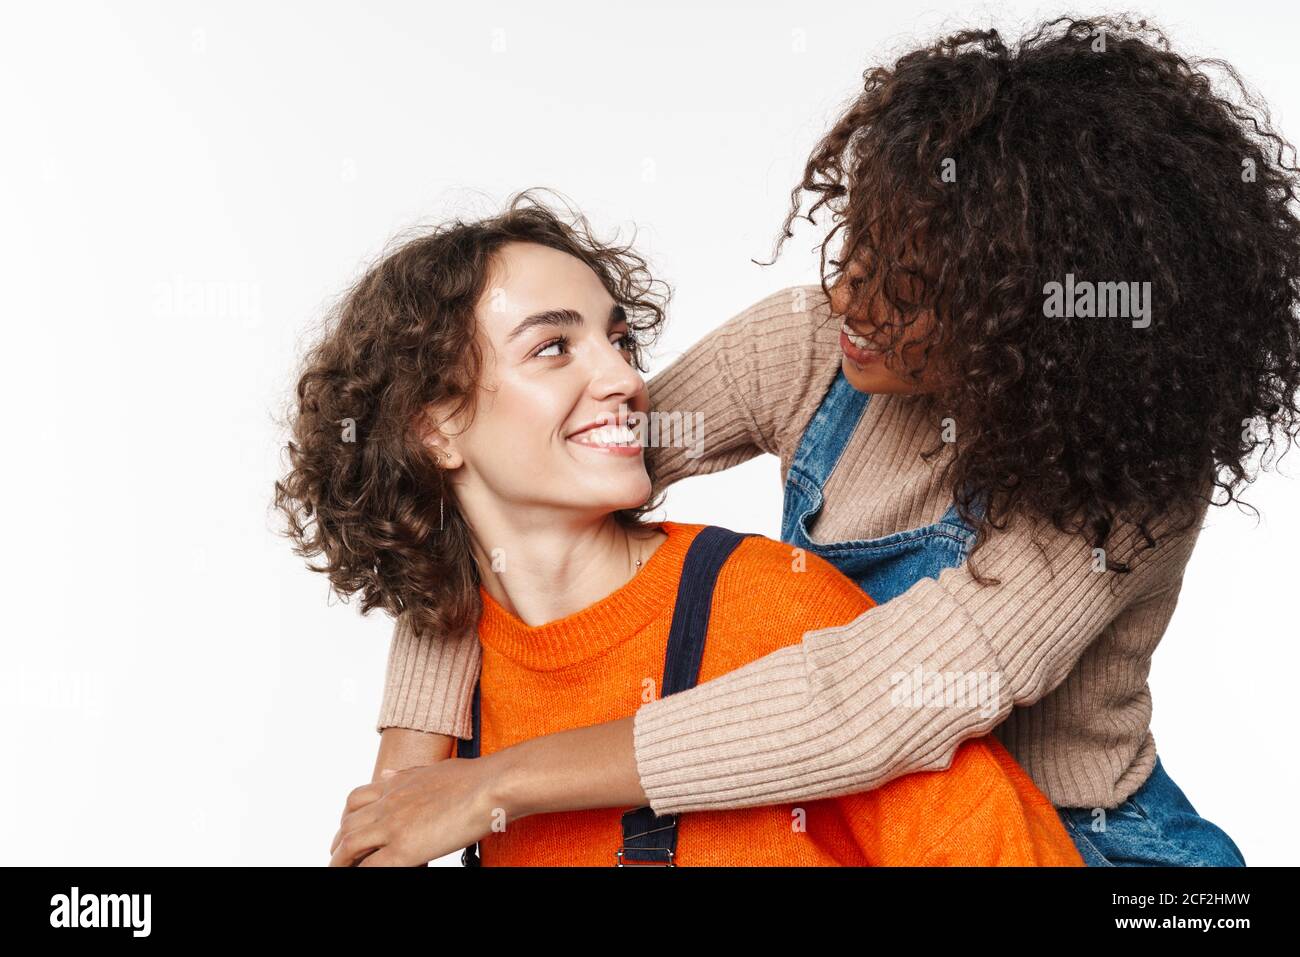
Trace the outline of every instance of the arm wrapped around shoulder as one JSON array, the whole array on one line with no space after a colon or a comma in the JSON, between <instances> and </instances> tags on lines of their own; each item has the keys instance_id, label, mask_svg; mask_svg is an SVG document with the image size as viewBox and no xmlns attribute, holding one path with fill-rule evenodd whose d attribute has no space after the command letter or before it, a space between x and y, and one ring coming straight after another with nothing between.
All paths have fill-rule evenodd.
<instances>
[{"instance_id":1,"label":"arm wrapped around shoulder","mask_svg":"<svg viewBox=\"0 0 1300 957\"><path fill-rule=\"evenodd\" d=\"M980 585L966 564L944 570L938 579L923 578L902 594L843 625L808 631L799 644L784 647L684 692L641 705L634 720L634 747L643 790L656 814L732 808L843 795L875 788L904 774L947 768L962 741L987 734L1017 706L1034 703L1060 684L1098 635L1125 609L1178 585L1200 525L1178 534L1155 528L1158 546L1132 561L1133 571L1123 575L1097 569L1096 556L1083 538L1020 518L985 543L979 570L998 584ZM917 673L997 678L997 693L972 696L967 706L921 707L900 689ZM1139 535L1126 526L1114 544L1122 553Z\"/></svg>"}]
</instances>

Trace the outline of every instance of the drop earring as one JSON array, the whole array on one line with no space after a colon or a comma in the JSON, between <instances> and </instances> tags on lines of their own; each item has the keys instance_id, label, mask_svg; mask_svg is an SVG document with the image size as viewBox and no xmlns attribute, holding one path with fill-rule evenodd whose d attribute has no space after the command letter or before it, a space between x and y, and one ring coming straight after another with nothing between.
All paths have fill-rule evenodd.
<instances>
[{"instance_id":1,"label":"drop earring","mask_svg":"<svg viewBox=\"0 0 1300 957\"><path fill-rule=\"evenodd\" d=\"M444 496L440 494L440 499L439 506L440 512L439 531L444 530ZM443 457L441 452L434 450L433 453L437 467L441 470Z\"/></svg>"}]
</instances>

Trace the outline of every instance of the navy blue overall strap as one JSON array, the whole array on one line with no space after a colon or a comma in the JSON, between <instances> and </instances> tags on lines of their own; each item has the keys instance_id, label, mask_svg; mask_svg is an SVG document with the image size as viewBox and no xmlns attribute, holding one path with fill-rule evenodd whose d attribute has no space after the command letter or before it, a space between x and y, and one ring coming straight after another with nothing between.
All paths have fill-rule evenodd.
<instances>
[{"instance_id":1,"label":"navy blue overall strap","mask_svg":"<svg viewBox=\"0 0 1300 957\"><path fill-rule=\"evenodd\" d=\"M684 559L666 651L661 697L691 688L697 681L711 613L713 590L718 575L729 556L747 535L716 526L705 526L693 539ZM622 817L623 845L615 854L617 866L658 864L672 866L676 850L676 814L656 816L648 805L628 811ZM480 686L476 683L472 704L472 738L457 740L457 756L461 758L479 757L481 733ZM461 861L467 866L481 865L476 844L465 848Z\"/></svg>"},{"instance_id":2,"label":"navy blue overall strap","mask_svg":"<svg viewBox=\"0 0 1300 957\"><path fill-rule=\"evenodd\" d=\"M481 730L481 712L480 679L475 685L472 701L472 736L470 740L457 738L457 758L478 758L480 750ZM476 843L465 848L461 858L462 864L466 866L480 866L481 862L478 855L478 847Z\"/></svg>"},{"instance_id":3,"label":"navy blue overall strap","mask_svg":"<svg viewBox=\"0 0 1300 957\"><path fill-rule=\"evenodd\" d=\"M705 526L693 539L684 560L665 657L665 664L660 696L664 697L694 687L697 681L710 618L714 587L718 575L729 556L747 535L716 526ZM677 814L656 815L649 805L624 812L622 817L623 845L615 854L617 865L654 865L675 866L677 831Z\"/></svg>"},{"instance_id":4,"label":"navy blue overall strap","mask_svg":"<svg viewBox=\"0 0 1300 957\"><path fill-rule=\"evenodd\" d=\"M472 702L472 739L457 739L457 756L461 758L479 758L479 746L481 725L480 704L480 691L479 682L476 681Z\"/></svg>"}]
</instances>

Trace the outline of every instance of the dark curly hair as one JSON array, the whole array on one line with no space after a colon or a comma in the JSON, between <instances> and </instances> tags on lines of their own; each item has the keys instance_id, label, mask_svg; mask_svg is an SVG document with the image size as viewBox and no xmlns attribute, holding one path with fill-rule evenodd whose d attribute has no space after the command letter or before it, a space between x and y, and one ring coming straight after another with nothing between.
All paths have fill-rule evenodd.
<instances>
[{"instance_id":1,"label":"dark curly hair","mask_svg":"<svg viewBox=\"0 0 1300 957\"><path fill-rule=\"evenodd\" d=\"M1156 518L1181 533L1201 514L1216 486L1233 502L1253 453L1295 440L1300 372L1297 279L1300 269L1294 149L1270 128L1268 112L1228 63L1182 57L1146 20L1065 17L1041 24L1009 48L996 30L965 30L864 73L865 87L813 150L776 243L775 260L809 192L817 197L804 219L826 207L835 225L820 247L823 292L843 278L851 294L848 319L916 377L932 355L956 377L932 395L961 426L943 481L950 483L960 512L979 532L974 550L1018 508L1047 517L1059 531L1085 535L1094 548L1105 548L1119 521L1132 521L1149 549ZM1068 277L1099 282L1150 281L1152 312L1148 328L1112 319L1046 318L1046 285ZM1240 94L1239 102L1214 91L1206 66L1220 69ZM926 313L934 325L920 342L902 343L907 327ZM840 257L827 261L827 247L842 229ZM972 503L987 492L987 515L973 516ZM1127 574L1131 562L1107 558L1108 569ZM852 261L864 268L862 280L844 278ZM888 317L857 326L863 314Z\"/></svg>"},{"instance_id":2,"label":"dark curly hair","mask_svg":"<svg viewBox=\"0 0 1300 957\"><path fill-rule=\"evenodd\" d=\"M475 627L479 614L479 574L470 547L470 530L456 506L451 483L420 440L417 425L427 405L451 401L457 413L475 411L482 356L475 311L497 252L508 242L534 243L566 252L588 265L627 314L632 362L641 372L645 349L659 337L670 293L631 246L597 242L586 219L565 202L566 215L554 213L531 189L513 195L499 215L473 222L454 221L418 231L372 265L326 316L318 341L305 354L287 419L289 472L275 484L274 505L286 518L285 534L302 557L324 556L325 565L309 567L328 576L333 590L343 598L362 592L362 615L379 606L395 618L404 614L418 633L450 638ZM612 513L623 527L641 527L643 516L659 506L660 494L640 507Z\"/></svg>"}]
</instances>

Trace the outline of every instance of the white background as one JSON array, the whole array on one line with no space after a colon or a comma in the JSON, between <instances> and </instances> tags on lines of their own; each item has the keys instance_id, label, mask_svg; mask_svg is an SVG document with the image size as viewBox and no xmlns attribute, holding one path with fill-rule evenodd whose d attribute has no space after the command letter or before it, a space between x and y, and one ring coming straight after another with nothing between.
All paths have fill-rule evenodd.
<instances>
[{"instance_id":1,"label":"white background","mask_svg":"<svg viewBox=\"0 0 1300 957\"><path fill-rule=\"evenodd\" d=\"M815 281L815 232L805 225L775 266L763 269L806 154L873 63L949 28L994 23L1010 35L1047 8L800 2L758 4L365 4L171 3L8 7L0 42L0 99L6 134L0 162L6 420L3 660L0 664L0 817L7 822L2 864L324 864L347 791L369 780L391 620L340 603L275 534L271 484L283 467L277 422L305 331L397 230L449 214L489 213L515 188L555 186L583 208L602 232L631 230L676 297L653 371L745 306L790 283ZM1213 508L1153 667L1154 733L1167 768L1201 813L1227 829L1252 864L1297 864L1295 729L1300 488L1293 454L1246 493L1264 516ZM1179 3L1145 4L1183 52L1226 57L1268 101L1283 132L1300 139L1300 83L1291 57L1299 18L1289 5ZM779 535L780 482L774 458L673 487L665 516Z\"/></svg>"}]
</instances>

